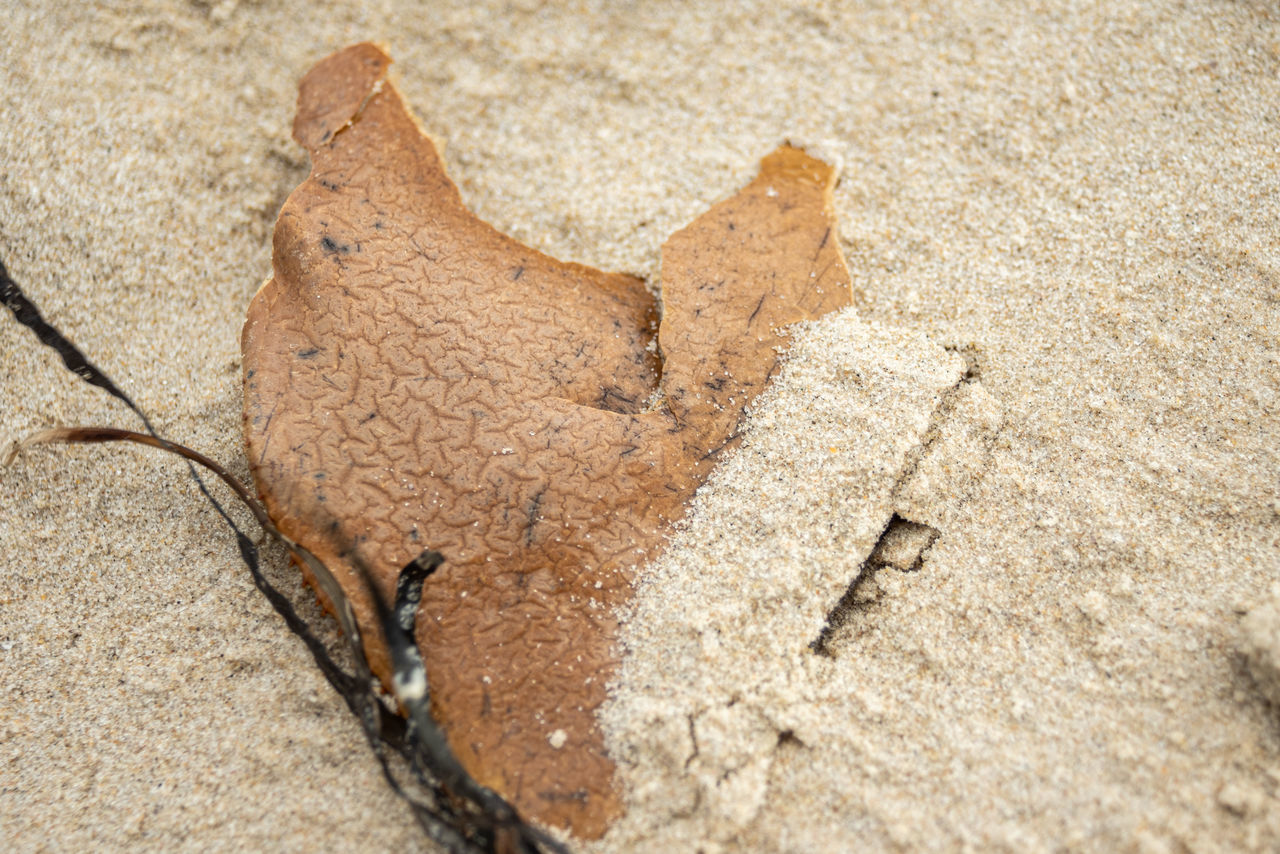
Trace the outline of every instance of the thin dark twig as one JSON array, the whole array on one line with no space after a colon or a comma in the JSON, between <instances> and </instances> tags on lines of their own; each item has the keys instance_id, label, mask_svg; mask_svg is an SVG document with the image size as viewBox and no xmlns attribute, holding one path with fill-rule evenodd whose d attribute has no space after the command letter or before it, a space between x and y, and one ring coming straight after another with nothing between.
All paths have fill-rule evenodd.
<instances>
[{"instance_id":1,"label":"thin dark twig","mask_svg":"<svg viewBox=\"0 0 1280 854\"><path fill-rule=\"evenodd\" d=\"M23 292L9 274L4 264L0 260L0 299L20 323L32 330L41 342L58 353L66 367L86 382L103 389L122 401L141 419L148 431L154 435L154 430L143 412L108 376L89 360L57 329L45 320L36 306Z\"/></svg>"},{"instance_id":2,"label":"thin dark twig","mask_svg":"<svg viewBox=\"0 0 1280 854\"><path fill-rule=\"evenodd\" d=\"M303 640L318 667L357 718L390 786L410 805L413 815L431 839L456 854L485 851L523 853L567 851L562 844L522 820L512 806L493 791L477 783L459 763L430 713L425 667L414 639L414 622L423 582L443 560L437 552L426 551L404 568L398 580L395 607L388 606L353 543L343 551L371 596L393 662L395 697L408 714L407 721L388 708L375 689L351 602L331 572L314 554L279 530L254 495L222 465L205 455L160 437L139 407L39 313L0 264L0 296L19 321L33 330L42 342L57 351L70 371L123 401L143 421L148 433L105 427L64 427L41 431L16 444L2 463L7 465L22 447L51 443L95 443L124 441L152 447L183 457L201 492L235 533L238 549L257 586L291 631ZM282 544L298 562L306 566L333 606L355 660L355 675L342 669L289 601L261 572L259 548L240 528L210 492L194 466L203 467L225 482L266 534ZM416 781L426 791L426 799L411 794L393 772L388 749L408 761Z\"/></svg>"}]
</instances>

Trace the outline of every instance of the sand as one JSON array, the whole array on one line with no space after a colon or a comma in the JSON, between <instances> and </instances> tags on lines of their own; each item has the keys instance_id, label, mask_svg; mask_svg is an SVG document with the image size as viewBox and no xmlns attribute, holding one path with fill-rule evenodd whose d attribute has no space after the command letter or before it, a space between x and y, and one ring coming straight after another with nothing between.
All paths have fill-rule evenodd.
<instances>
[{"instance_id":1,"label":"sand","mask_svg":"<svg viewBox=\"0 0 1280 854\"><path fill-rule=\"evenodd\" d=\"M189 2L154 0L128 5L11 3L0 25L0 256L31 297L174 437L246 472L240 436L239 329L250 296L268 272L274 212L307 167L288 135L297 78L329 50L366 38L389 43L405 94L437 137L467 203L497 227L555 256L657 279L661 239L749 180L760 157L787 139L843 167L836 204L857 307L796 333L792 362L753 416L742 450L719 471L648 578L627 625L628 657L606 720L632 810L598 850L1275 850L1280 847L1280 640L1280 154L1280 21L1268 4L634 4ZM9 850L431 850L381 778L355 723L248 579L227 531L195 494L183 465L143 450L30 450L0 476L0 830ZM72 377L24 328L0 321L0 442L55 423L137 424L125 409ZM938 531L913 572L886 566L860 585L836 628L823 628L894 514Z\"/></svg>"}]
</instances>

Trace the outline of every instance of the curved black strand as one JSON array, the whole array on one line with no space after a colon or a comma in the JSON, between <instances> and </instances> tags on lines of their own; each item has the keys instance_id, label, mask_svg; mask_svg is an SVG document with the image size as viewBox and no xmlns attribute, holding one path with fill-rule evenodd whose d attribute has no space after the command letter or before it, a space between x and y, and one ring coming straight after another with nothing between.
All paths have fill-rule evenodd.
<instances>
[{"instance_id":1,"label":"curved black strand","mask_svg":"<svg viewBox=\"0 0 1280 854\"><path fill-rule=\"evenodd\" d=\"M100 427L56 428L30 436L21 446L54 442L85 443L124 441L151 446L183 457L202 494L234 532L239 552L258 589L284 621L288 629L303 641L319 669L358 720L390 786L404 799L427 836L454 854L485 852L567 852L562 844L522 820L511 805L493 791L477 783L460 765L430 713L425 668L413 631L423 583L444 560L436 551L426 551L409 563L399 575L394 605L388 606L353 547L345 550L371 594L392 659L396 697L408 715L407 721L389 708L376 691L350 601L326 566L316 556L278 530L255 497L225 468L205 455L162 438L132 399L40 314L0 261L0 297L18 321L33 331L42 343L56 351L68 369L87 382L115 396L140 418L147 433ZM290 602L262 573L260 550L210 492L195 465L208 469L228 486L264 530L309 569L334 606L356 663L354 675L341 667ZM408 762L418 791L412 794L392 769L391 752Z\"/></svg>"}]
</instances>

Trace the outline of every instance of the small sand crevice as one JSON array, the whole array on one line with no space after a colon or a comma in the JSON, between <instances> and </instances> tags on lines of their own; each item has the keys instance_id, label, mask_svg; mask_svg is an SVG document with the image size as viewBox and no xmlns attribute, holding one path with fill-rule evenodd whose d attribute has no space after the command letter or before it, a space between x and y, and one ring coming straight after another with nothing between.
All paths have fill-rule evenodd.
<instances>
[{"instance_id":1,"label":"small sand crevice","mask_svg":"<svg viewBox=\"0 0 1280 854\"><path fill-rule=\"evenodd\" d=\"M739 446L704 486L669 548L645 573L622 636L629 651L603 717L610 754L636 760L619 767L630 807L603 841L606 850L621 845L686 848L693 839L726 841L756 820L765 799L780 744L802 743L807 749L787 753L820 757L826 732L838 723L826 719L831 692L840 693L841 681L828 660L813 654L811 646L849 586L848 567L864 565L884 540L883 559L912 566L936 536L932 523L893 522L901 481L937 455L919 450L970 432L939 427L937 414L965 377L964 363L922 335L866 323L849 309L797 329L788 362L754 407ZM701 527L708 516L721 520L715 531ZM698 609L672 607L673 602L699 602ZM696 575L684 571L690 564L706 568ZM911 540L919 546L908 562Z\"/></svg>"}]
</instances>

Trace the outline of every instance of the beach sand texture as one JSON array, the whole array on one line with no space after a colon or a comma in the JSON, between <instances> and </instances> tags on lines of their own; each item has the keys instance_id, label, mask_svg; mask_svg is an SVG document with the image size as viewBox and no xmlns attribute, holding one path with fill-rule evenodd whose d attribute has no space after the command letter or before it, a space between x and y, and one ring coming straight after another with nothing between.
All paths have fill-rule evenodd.
<instances>
[{"instance_id":1,"label":"beach sand texture","mask_svg":"<svg viewBox=\"0 0 1280 854\"><path fill-rule=\"evenodd\" d=\"M224 461L243 478L239 333L249 299L270 270L270 233L279 204L307 173L305 153L289 139L298 78L326 53L362 39L387 43L405 96L437 139L467 205L497 228L553 256L657 280L661 241L753 178L760 158L787 139L843 169L835 200L856 306L795 333L792 361L757 405L741 449L716 472L640 593L625 631L629 652L604 721L630 811L593 850L1033 850L1272 851L1280 847L1280 510L1280 21L1270 4L537 3L142 2L129 4L11 3L0 18L0 259L50 318L136 399L164 434ZM251 583L228 531L199 498L182 463L139 448L26 450L0 477L0 830L7 850L432 850L382 777L355 722ZM53 424L137 424L127 409L74 378L25 328L0 321L0 443ZM894 515L937 531L912 571L887 564L858 584L835 628L823 629ZM272 577L291 577L283 554L271 552Z\"/></svg>"}]
</instances>

